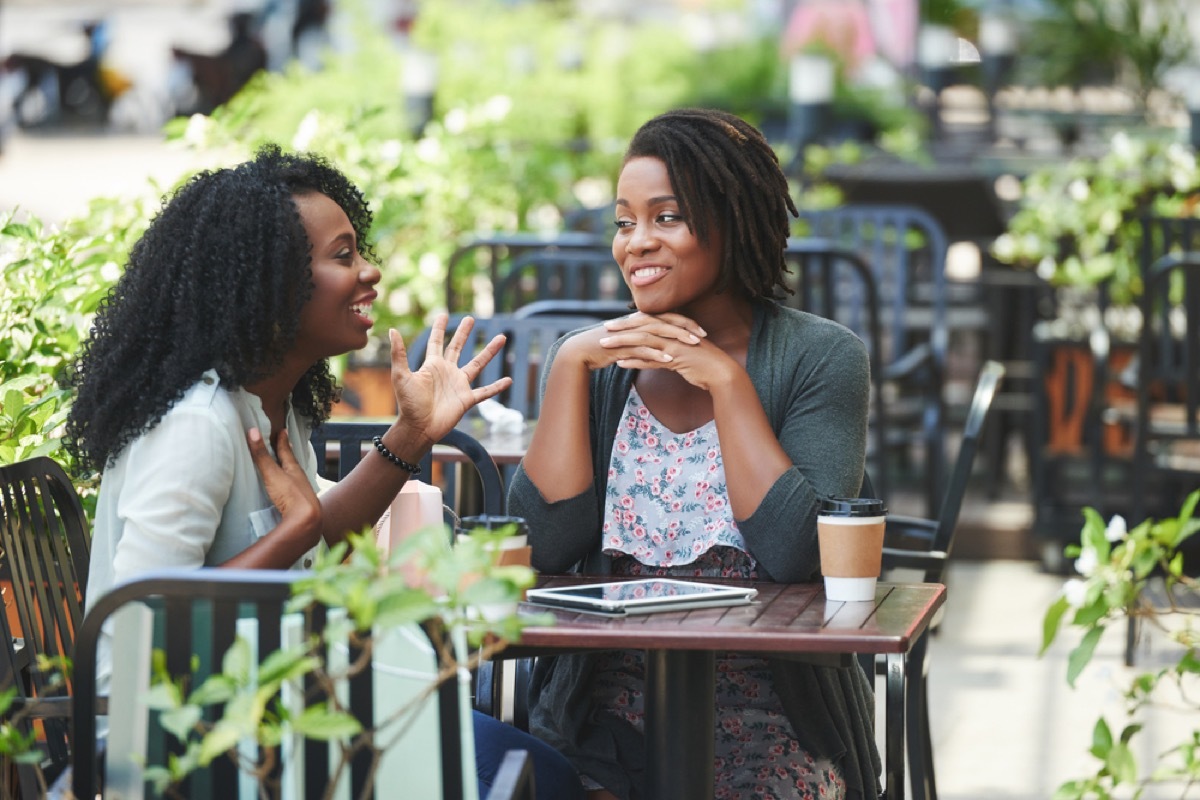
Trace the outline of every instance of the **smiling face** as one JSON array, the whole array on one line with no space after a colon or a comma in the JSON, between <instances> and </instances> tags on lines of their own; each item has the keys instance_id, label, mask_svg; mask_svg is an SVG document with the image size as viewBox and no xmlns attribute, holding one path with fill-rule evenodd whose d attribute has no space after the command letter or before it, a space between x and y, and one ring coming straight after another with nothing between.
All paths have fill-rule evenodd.
<instances>
[{"instance_id":1,"label":"smiling face","mask_svg":"<svg viewBox=\"0 0 1200 800\"><path fill-rule=\"evenodd\" d=\"M676 311L687 313L687 308L712 295L721 273L722 242L719 231L714 229L707 245L702 243L689 227L671 183L665 163L658 158L638 157L627 162L620 173L615 206L617 230L612 243L613 256L630 288L635 304L640 311L652 314Z\"/></svg>"},{"instance_id":2,"label":"smiling face","mask_svg":"<svg viewBox=\"0 0 1200 800\"><path fill-rule=\"evenodd\" d=\"M339 205L327 196L318 192L294 196L311 248L312 294L301 311L299 330L291 351L311 362L359 349L366 345L372 322L370 315L371 305L377 296L374 286L381 278L380 270L364 258L358 250L355 231L346 214Z\"/></svg>"}]
</instances>

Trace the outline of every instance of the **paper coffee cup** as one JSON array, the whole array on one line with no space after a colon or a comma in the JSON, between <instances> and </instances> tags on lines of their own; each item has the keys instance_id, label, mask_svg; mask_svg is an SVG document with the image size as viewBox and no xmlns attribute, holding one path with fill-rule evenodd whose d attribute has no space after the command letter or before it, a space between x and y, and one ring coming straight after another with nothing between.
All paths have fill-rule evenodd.
<instances>
[{"instance_id":1,"label":"paper coffee cup","mask_svg":"<svg viewBox=\"0 0 1200 800\"><path fill-rule=\"evenodd\" d=\"M886 509L881 500L866 498L835 498L823 499L817 518L821 569L824 579L827 599L835 601L869 601L874 599L876 582L882 566L882 551L886 519Z\"/></svg>"},{"instance_id":2,"label":"paper coffee cup","mask_svg":"<svg viewBox=\"0 0 1200 800\"><path fill-rule=\"evenodd\" d=\"M531 562L531 549L528 543L528 527L523 517L495 515L481 515L461 518L457 527L456 538L468 537L472 532L480 530L489 531L498 531L510 527L513 533L499 542L496 563L500 565L518 565L529 566Z\"/></svg>"}]
</instances>

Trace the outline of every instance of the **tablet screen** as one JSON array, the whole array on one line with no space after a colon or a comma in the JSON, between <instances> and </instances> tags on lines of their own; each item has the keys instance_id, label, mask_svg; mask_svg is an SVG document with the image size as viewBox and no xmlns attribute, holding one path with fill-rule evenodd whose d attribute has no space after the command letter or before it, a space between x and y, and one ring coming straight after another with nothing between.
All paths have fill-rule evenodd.
<instances>
[{"instance_id":1,"label":"tablet screen","mask_svg":"<svg viewBox=\"0 0 1200 800\"><path fill-rule=\"evenodd\" d=\"M708 584L696 582L657 578L546 589L535 589L528 592L529 599L535 602L592 607L603 610L633 609L646 606L667 606L705 600L738 602L752 599L756 593L752 588Z\"/></svg>"}]
</instances>

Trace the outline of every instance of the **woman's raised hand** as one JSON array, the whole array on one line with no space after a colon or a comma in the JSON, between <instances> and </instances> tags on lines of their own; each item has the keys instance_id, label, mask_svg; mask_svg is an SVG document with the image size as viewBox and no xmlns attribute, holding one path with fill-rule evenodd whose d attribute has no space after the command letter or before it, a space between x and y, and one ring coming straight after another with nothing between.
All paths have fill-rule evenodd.
<instances>
[{"instance_id":1,"label":"woman's raised hand","mask_svg":"<svg viewBox=\"0 0 1200 800\"><path fill-rule=\"evenodd\" d=\"M505 377L485 386L472 388L471 384L503 346L505 339L503 335L496 335L483 350L460 368L457 363L475 320L469 316L462 319L448 345L443 344L449 315L442 313L433 322L424 361L419 370L413 373L409 368L404 341L395 330L389 332L391 347L391 377L402 424L425 437L430 447L456 426L466 412L475 405L498 394L511 384L511 378Z\"/></svg>"}]
</instances>

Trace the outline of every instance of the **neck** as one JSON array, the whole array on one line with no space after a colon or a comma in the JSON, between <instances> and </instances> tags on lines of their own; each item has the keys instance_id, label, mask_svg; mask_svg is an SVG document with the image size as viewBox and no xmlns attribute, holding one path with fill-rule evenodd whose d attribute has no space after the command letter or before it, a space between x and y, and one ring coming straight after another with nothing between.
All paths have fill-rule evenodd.
<instances>
[{"instance_id":1,"label":"neck","mask_svg":"<svg viewBox=\"0 0 1200 800\"><path fill-rule=\"evenodd\" d=\"M283 429L286 418L287 401L307 369L302 369L285 364L266 377L245 386L246 390L258 396L262 403L264 412L272 425L272 437L277 436L279 431Z\"/></svg>"},{"instance_id":2,"label":"neck","mask_svg":"<svg viewBox=\"0 0 1200 800\"><path fill-rule=\"evenodd\" d=\"M745 351L752 328L754 311L753 304L744 298L726 294L713 296L703 303L691 307L679 309L679 313L692 319L706 331L708 341L725 351Z\"/></svg>"}]
</instances>

